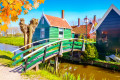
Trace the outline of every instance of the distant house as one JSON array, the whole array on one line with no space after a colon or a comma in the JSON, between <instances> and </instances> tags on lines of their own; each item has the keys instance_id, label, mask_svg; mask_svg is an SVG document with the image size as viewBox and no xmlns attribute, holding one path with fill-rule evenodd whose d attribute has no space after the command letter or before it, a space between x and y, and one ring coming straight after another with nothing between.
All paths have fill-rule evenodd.
<instances>
[{"instance_id":1,"label":"distant house","mask_svg":"<svg viewBox=\"0 0 120 80\"><path fill-rule=\"evenodd\" d=\"M86 36L86 25L80 25L80 18L78 18L78 25L74 26L70 26L72 27L72 35L74 35L74 38L77 38L82 34ZM87 37L93 39L97 38L96 37L96 33L95 32L93 33L89 33L91 32L93 27L94 27L94 23L96 22L96 17L95 15L93 21L88 23L87 28Z\"/></svg>"},{"instance_id":2,"label":"distant house","mask_svg":"<svg viewBox=\"0 0 120 80\"><path fill-rule=\"evenodd\" d=\"M111 5L111 6L104 15L101 20L96 27L96 32L97 36L96 41L97 39L97 46L99 50L99 51L104 52L108 52L108 53L112 51L113 52L115 53L116 49L119 50L120 50L120 11L113 5Z\"/></svg>"},{"instance_id":3,"label":"distant house","mask_svg":"<svg viewBox=\"0 0 120 80\"><path fill-rule=\"evenodd\" d=\"M71 27L64 18L64 10L62 10L62 18L52 16L44 14L42 14L41 18L37 27L35 30L34 34L33 35L33 39L31 40L35 41L49 38L66 38L64 39L69 38L71 38L72 37L71 32Z\"/></svg>"}]
</instances>

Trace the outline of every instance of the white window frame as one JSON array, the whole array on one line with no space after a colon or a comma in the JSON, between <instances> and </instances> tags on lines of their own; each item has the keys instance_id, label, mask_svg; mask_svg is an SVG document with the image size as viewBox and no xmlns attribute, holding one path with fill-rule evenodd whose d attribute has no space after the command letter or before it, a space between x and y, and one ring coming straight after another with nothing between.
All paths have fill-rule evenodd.
<instances>
[{"instance_id":1,"label":"white window frame","mask_svg":"<svg viewBox=\"0 0 120 80\"><path fill-rule=\"evenodd\" d=\"M65 38L64 37L64 29L63 28L59 28L59 38ZM62 37L61 37L60 32L61 30L63 33Z\"/></svg>"},{"instance_id":2,"label":"white window frame","mask_svg":"<svg viewBox=\"0 0 120 80\"><path fill-rule=\"evenodd\" d=\"M40 28L40 38L45 38L45 28Z\"/></svg>"},{"instance_id":3,"label":"white window frame","mask_svg":"<svg viewBox=\"0 0 120 80\"><path fill-rule=\"evenodd\" d=\"M44 24L44 18L43 18L41 23Z\"/></svg>"}]
</instances>

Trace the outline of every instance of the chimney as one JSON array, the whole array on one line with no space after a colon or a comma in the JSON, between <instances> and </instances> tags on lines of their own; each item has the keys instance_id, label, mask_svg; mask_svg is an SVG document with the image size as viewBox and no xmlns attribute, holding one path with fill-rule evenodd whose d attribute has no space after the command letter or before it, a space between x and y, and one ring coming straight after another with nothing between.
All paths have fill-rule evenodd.
<instances>
[{"instance_id":1,"label":"chimney","mask_svg":"<svg viewBox=\"0 0 120 80\"><path fill-rule=\"evenodd\" d=\"M94 15L94 21L96 21L96 15Z\"/></svg>"},{"instance_id":2,"label":"chimney","mask_svg":"<svg viewBox=\"0 0 120 80\"><path fill-rule=\"evenodd\" d=\"M78 18L78 27L80 27L80 18Z\"/></svg>"},{"instance_id":3,"label":"chimney","mask_svg":"<svg viewBox=\"0 0 120 80\"><path fill-rule=\"evenodd\" d=\"M62 10L62 17L60 18L64 19L64 10Z\"/></svg>"}]
</instances>

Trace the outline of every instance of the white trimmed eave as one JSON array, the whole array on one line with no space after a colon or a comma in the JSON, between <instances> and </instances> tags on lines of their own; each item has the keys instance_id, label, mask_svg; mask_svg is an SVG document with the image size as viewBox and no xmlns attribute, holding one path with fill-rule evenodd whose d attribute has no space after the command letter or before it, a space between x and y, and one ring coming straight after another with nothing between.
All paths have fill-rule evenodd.
<instances>
[{"instance_id":1,"label":"white trimmed eave","mask_svg":"<svg viewBox=\"0 0 120 80\"><path fill-rule=\"evenodd\" d=\"M68 23L66 19L64 19L70 27L69 29L73 29L72 28L69 23Z\"/></svg>"},{"instance_id":2,"label":"white trimmed eave","mask_svg":"<svg viewBox=\"0 0 120 80\"><path fill-rule=\"evenodd\" d=\"M51 26L50 23L46 17L44 13L41 15L44 17L47 22L49 26Z\"/></svg>"},{"instance_id":3,"label":"white trimmed eave","mask_svg":"<svg viewBox=\"0 0 120 80\"><path fill-rule=\"evenodd\" d=\"M105 14L104 15L96 27L95 32L102 23L111 11L113 9L116 13L120 15L120 10L117 8L112 4Z\"/></svg>"}]
</instances>

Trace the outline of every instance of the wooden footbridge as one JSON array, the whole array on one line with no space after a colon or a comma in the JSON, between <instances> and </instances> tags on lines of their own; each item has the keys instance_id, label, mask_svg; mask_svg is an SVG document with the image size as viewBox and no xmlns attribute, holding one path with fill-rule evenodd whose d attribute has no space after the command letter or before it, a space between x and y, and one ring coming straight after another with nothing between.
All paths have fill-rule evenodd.
<instances>
[{"instance_id":1,"label":"wooden footbridge","mask_svg":"<svg viewBox=\"0 0 120 80\"><path fill-rule=\"evenodd\" d=\"M34 42L25 46L24 46L14 51L13 50L14 56L11 58L14 60L13 65L15 65L20 62L23 61L22 66L23 67L22 71L30 70L31 69L36 67L36 70L39 69L39 65L40 63L44 63L45 61L50 59L54 57L55 57L55 69L57 72L58 57L62 56L63 53L67 52L71 52L73 57L73 51L84 51L85 49L85 44L89 44L88 42L82 39L74 38L71 39L59 39L53 42L50 42L50 39L46 39ZM34 46L33 46L30 48L21 52L16 54L16 51L17 51L29 45L31 45L35 43L42 42L44 41L45 43ZM15 59L18 57L22 55L24 55L25 53L26 55L17 60Z\"/></svg>"}]
</instances>

